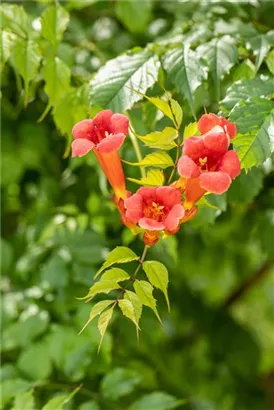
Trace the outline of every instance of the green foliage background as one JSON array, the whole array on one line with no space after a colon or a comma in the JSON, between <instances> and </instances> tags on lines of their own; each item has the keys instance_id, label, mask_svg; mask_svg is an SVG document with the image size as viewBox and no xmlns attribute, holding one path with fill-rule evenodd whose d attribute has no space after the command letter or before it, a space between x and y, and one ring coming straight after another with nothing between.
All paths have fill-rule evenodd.
<instances>
[{"instance_id":1,"label":"green foliage background","mask_svg":"<svg viewBox=\"0 0 274 410\"><path fill-rule=\"evenodd\" d=\"M2 237L1 241L2 339L1 408L17 410L113 410L166 410L170 409L199 410L260 410L273 408L274 335L273 254L274 197L273 168L274 125L271 115L274 91L273 2L186 2L69 0L59 3L42 1L3 2L1 7L2 145ZM141 242L122 227L115 207L109 198L109 188L92 154L71 160L69 154L72 125L108 106L115 111L127 111L136 130L141 135L170 126L170 121L131 88L155 97L163 94L163 86L184 107L183 127L206 111L221 112L236 122L240 134L234 145L241 159L243 171L225 196L210 196L193 221L183 225L179 234L159 243L149 251L150 258L163 262L169 269L171 313L167 314L164 297L157 293L163 326L159 325L151 311L145 309L142 318L139 344L132 324L116 311L99 354L97 349L100 338L95 321L81 335L77 335L89 316L91 305L74 299L85 294L108 251L119 245L129 246L139 255L142 250ZM136 163L135 152L129 138L122 150L122 158ZM126 174L132 178L140 178L140 169L125 165ZM130 182L129 189L135 190L137 186Z\"/></svg>"}]
</instances>

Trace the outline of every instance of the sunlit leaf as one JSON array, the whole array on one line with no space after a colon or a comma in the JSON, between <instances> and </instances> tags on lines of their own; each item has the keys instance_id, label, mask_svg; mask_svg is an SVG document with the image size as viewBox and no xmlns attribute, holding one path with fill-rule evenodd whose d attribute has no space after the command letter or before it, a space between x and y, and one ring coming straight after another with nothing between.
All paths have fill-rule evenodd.
<instances>
[{"instance_id":1,"label":"sunlit leaf","mask_svg":"<svg viewBox=\"0 0 274 410\"><path fill-rule=\"evenodd\" d=\"M107 328L110 321L112 317L113 311L113 307L110 308L102 313L101 314L98 320L98 328L101 335L101 339L98 349L99 352L105 333Z\"/></svg>"},{"instance_id":2,"label":"sunlit leaf","mask_svg":"<svg viewBox=\"0 0 274 410\"><path fill-rule=\"evenodd\" d=\"M45 91L49 98L51 104L54 104L67 94L70 86L70 70L68 66L58 57L54 57L45 61L42 71L43 76L45 81Z\"/></svg>"},{"instance_id":3,"label":"sunlit leaf","mask_svg":"<svg viewBox=\"0 0 274 410\"><path fill-rule=\"evenodd\" d=\"M88 320L79 333L80 334L83 332L88 325L96 316L101 314L107 307L115 302L114 300L104 300L106 301L101 301L97 303L92 307L89 318Z\"/></svg>"},{"instance_id":4,"label":"sunlit leaf","mask_svg":"<svg viewBox=\"0 0 274 410\"><path fill-rule=\"evenodd\" d=\"M149 0L142 0L141 8L138 0L128 0L130 1L123 2L119 1L115 3L115 12L117 17L121 22L130 32L135 33L142 33L146 29L149 22L151 18L152 14L153 1Z\"/></svg>"},{"instance_id":5,"label":"sunlit leaf","mask_svg":"<svg viewBox=\"0 0 274 410\"><path fill-rule=\"evenodd\" d=\"M151 308L160 322L161 322L161 320L156 307L156 300L153 296L153 287L149 282L142 280L135 280L134 285L134 289L139 299L142 304Z\"/></svg>"},{"instance_id":6,"label":"sunlit leaf","mask_svg":"<svg viewBox=\"0 0 274 410\"><path fill-rule=\"evenodd\" d=\"M54 397L47 402L42 408L42 410L62 410L64 409L64 405L70 401L81 388L81 386L77 386L72 392L68 394L64 394Z\"/></svg>"},{"instance_id":7,"label":"sunlit leaf","mask_svg":"<svg viewBox=\"0 0 274 410\"><path fill-rule=\"evenodd\" d=\"M44 38L48 40L55 50L58 44L62 40L63 34L66 29L69 22L69 14L59 3L55 3L55 4L45 9L42 15L42 26L41 33Z\"/></svg>"},{"instance_id":8,"label":"sunlit leaf","mask_svg":"<svg viewBox=\"0 0 274 410\"><path fill-rule=\"evenodd\" d=\"M169 98L167 101L162 99L158 97L150 97L146 96L146 99L150 102L156 107L166 116L171 119L174 124L176 128L179 128L181 125L183 117L183 111L181 107L177 101L173 99Z\"/></svg>"},{"instance_id":9,"label":"sunlit leaf","mask_svg":"<svg viewBox=\"0 0 274 410\"><path fill-rule=\"evenodd\" d=\"M135 321L137 324L138 325L141 317L142 311L142 304L137 295L133 292L132 291L126 290L124 295L124 299L129 300L132 304L134 309L134 313ZM139 328L140 327L136 326L137 336L138 338L138 332Z\"/></svg>"},{"instance_id":10,"label":"sunlit leaf","mask_svg":"<svg viewBox=\"0 0 274 410\"><path fill-rule=\"evenodd\" d=\"M159 65L158 58L150 53L144 51L139 53L128 55L123 55L108 61L105 66L100 69L91 82L91 100L92 104L110 108L115 112L122 112L132 107L134 103L142 99L142 94L157 81L158 71ZM138 92L133 91L136 89Z\"/></svg>"},{"instance_id":11,"label":"sunlit leaf","mask_svg":"<svg viewBox=\"0 0 274 410\"><path fill-rule=\"evenodd\" d=\"M120 285L115 281L117 280L106 280L102 281L99 281L94 284L89 290L88 294L85 297L77 298L79 300L83 300L87 299L90 300L96 295L99 293L103 293L108 294L110 291L121 288L120 287Z\"/></svg>"},{"instance_id":12,"label":"sunlit leaf","mask_svg":"<svg viewBox=\"0 0 274 410\"><path fill-rule=\"evenodd\" d=\"M176 87L177 91L178 91L186 98L189 103L193 117L195 118L195 111L193 94L198 87L205 80L206 76L206 72L203 67L200 63L195 52L191 50L188 46L182 47L170 50L164 57L164 66L170 79Z\"/></svg>"},{"instance_id":13,"label":"sunlit leaf","mask_svg":"<svg viewBox=\"0 0 274 410\"><path fill-rule=\"evenodd\" d=\"M130 249L126 247L117 247L109 253L106 260L102 266L97 272L95 276L95 278L104 270L109 267L116 263L126 263L135 260L139 259L139 257Z\"/></svg>"},{"instance_id":14,"label":"sunlit leaf","mask_svg":"<svg viewBox=\"0 0 274 410\"><path fill-rule=\"evenodd\" d=\"M103 281L107 281L107 280L119 282L119 281L123 281L129 279L130 277L128 273L122 269L115 267L105 271L100 280Z\"/></svg>"},{"instance_id":15,"label":"sunlit leaf","mask_svg":"<svg viewBox=\"0 0 274 410\"><path fill-rule=\"evenodd\" d=\"M274 75L274 48L273 50L269 52L265 60L267 65L270 72Z\"/></svg>"},{"instance_id":16,"label":"sunlit leaf","mask_svg":"<svg viewBox=\"0 0 274 410\"><path fill-rule=\"evenodd\" d=\"M136 316L135 309L133 304L130 300L124 299L119 299L118 304L124 316L125 316L131 320L135 325L137 329L137 333L139 329L137 318L136 320Z\"/></svg>"},{"instance_id":17,"label":"sunlit leaf","mask_svg":"<svg viewBox=\"0 0 274 410\"><path fill-rule=\"evenodd\" d=\"M171 127L167 127L162 131L156 131L151 133L144 136L141 136L137 135L138 139L139 139L147 146L151 148L156 148L164 150L169 150L175 147L176 147L176 145L174 141L178 136L178 134L177 130Z\"/></svg>"},{"instance_id":18,"label":"sunlit leaf","mask_svg":"<svg viewBox=\"0 0 274 410\"><path fill-rule=\"evenodd\" d=\"M29 28L28 17L23 7L18 5L12 4L3 3L0 7L1 25L2 29L10 29L14 33L22 37L27 37Z\"/></svg>"},{"instance_id":19,"label":"sunlit leaf","mask_svg":"<svg viewBox=\"0 0 274 410\"><path fill-rule=\"evenodd\" d=\"M14 400L14 404L11 410L35 410L35 403L32 390L28 390L30 391L20 393L15 396Z\"/></svg>"},{"instance_id":20,"label":"sunlit leaf","mask_svg":"<svg viewBox=\"0 0 274 410\"><path fill-rule=\"evenodd\" d=\"M163 171L157 170L159 169L153 170L155 169L151 169L149 170L148 170L145 178L137 179L131 178L127 178L128 180L133 182L139 185L150 186L162 186L164 183L164 176L162 172Z\"/></svg>"},{"instance_id":21,"label":"sunlit leaf","mask_svg":"<svg viewBox=\"0 0 274 410\"><path fill-rule=\"evenodd\" d=\"M197 135L199 133L198 129L198 125L197 122L194 122L187 125L184 130L183 138L186 139L193 136Z\"/></svg>"},{"instance_id":22,"label":"sunlit leaf","mask_svg":"<svg viewBox=\"0 0 274 410\"><path fill-rule=\"evenodd\" d=\"M170 306L167 289L168 287L168 271L166 267L161 263L157 261L145 261L142 265L142 267L146 274L151 284L162 291L165 297L168 308L169 312L170 310Z\"/></svg>"},{"instance_id":23,"label":"sunlit leaf","mask_svg":"<svg viewBox=\"0 0 274 410\"><path fill-rule=\"evenodd\" d=\"M128 164L134 166L151 167L155 167L163 169L174 165L172 158L165 152L163 151L158 151L147 155L147 156L142 159L142 161L138 162L132 163L125 161Z\"/></svg>"}]
</instances>

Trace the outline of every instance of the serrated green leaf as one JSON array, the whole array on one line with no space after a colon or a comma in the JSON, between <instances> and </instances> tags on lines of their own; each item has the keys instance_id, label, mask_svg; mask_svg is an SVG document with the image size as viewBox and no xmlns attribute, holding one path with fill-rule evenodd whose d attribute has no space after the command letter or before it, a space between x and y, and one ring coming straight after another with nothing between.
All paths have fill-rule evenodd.
<instances>
[{"instance_id":1,"label":"serrated green leaf","mask_svg":"<svg viewBox=\"0 0 274 410\"><path fill-rule=\"evenodd\" d=\"M247 173L243 170L239 176L233 181L231 186L228 192L228 196L229 202L237 204L242 204L246 205L252 202L254 198L258 195L263 186L263 180L264 176L262 171L259 169L254 167Z\"/></svg>"},{"instance_id":2,"label":"serrated green leaf","mask_svg":"<svg viewBox=\"0 0 274 410\"><path fill-rule=\"evenodd\" d=\"M130 165L134 166L151 167L155 167L163 169L174 165L174 163L172 159L166 152L162 151L157 151L150 154L149 154L144 158L140 162L132 163L125 161L124 162Z\"/></svg>"},{"instance_id":3,"label":"serrated green leaf","mask_svg":"<svg viewBox=\"0 0 274 410\"><path fill-rule=\"evenodd\" d=\"M184 130L183 138L186 139L193 136L197 135L198 131L198 123L196 122L194 122L187 125Z\"/></svg>"},{"instance_id":4,"label":"serrated green leaf","mask_svg":"<svg viewBox=\"0 0 274 410\"><path fill-rule=\"evenodd\" d=\"M17 36L10 32L2 30L1 33L1 47L0 51L1 57L1 70L2 70L6 62L9 58L11 54L13 45L16 41L17 40Z\"/></svg>"},{"instance_id":5,"label":"serrated green leaf","mask_svg":"<svg viewBox=\"0 0 274 410\"><path fill-rule=\"evenodd\" d=\"M151 133L144 136L141 136L137 135L138 139L139 139L147 146L151 148L158 148L164 150L169 150L175 147L176 147L176 143L173 141L178 137L178 133L177 130L171 127L167 127L162 131L156 131Z\"/></svg>"},{"instance_id":6,"label":"serrated green leaf","mask_svg":"<svg viewBox=\"0 0 274 410\"><path fill-rule=\"evenodd\" d=\"M14 400L14 404L11 410L35 410L35 403L32 390L29 391L20 393L19 393L15 396Z\"/></svg>"},{"instance_id":7,"label":"serrated green leaf","mask_svg":"<svg viewBox=\"0 0 274 410\"><path fill-rule=\"evenodd\" d=\"M239 65L238 65L233 73L233 77L232 78L234 84L237 81L247 80L252 79L255 77L256 73L256 69L254 64L248 59L246 59Z\"/></svg>"},{"instance_id":8,"label":"serrated green leaf","mask_svg":"<svg viewBox=\"0 0 274 410\"><path fill-rule=\"evenodd\" d=\"M145 96L145 98L161 111L164 115L171 119L174 124L176 128L179 128L181 125L183 117L183 111L181 107L177 101L171 98L170 97L167 101L162 99L158 97L151 97Z\"/></svg>"},{"instance_id":9,"label":"serrated green leaf","mask_svg":"<svg viewBox=\"0 0 274 410\"><path fill-rule=\"evenodd\" d=\"M97 272L95 276L95 278L104 270L109 267L116 263L125 263L133 261L139 259L139 257L130 249L126 247L117 247L109 253L106 260L102 266Z\"/></svg>"},{"instance_id":10,"label":"serrated green leaf","mask_svg":"<svg viewBox=\"0 0 274 410\"><path fill-rule=\"evenodd\" d=\"M30 81L34 78L37 73L41 58L42 57L38 45L34 41L30 40L21 39L18 38L13 47L11 56L12 62L15 67L24 80L25 90L25 105L27 102L29 86Z\"/></svg>"},{"instance_id":11,"label":"serrated green leaf","mask_svg":"<svg viewBox=\"0 0 274 410\"><path fill-rule=\"evenodd\" d=\"M221 100L220 99L220 85L221 81L225 74L227 74L238 60L238 54L237 49L233 42L233 39L229 36L225 36L220 38L215 38L209 42L198 47L197 51L201 58L203 58L207 65L210 73L212 76L215 85L217 101Z\"/></svg>"},{"instance_id":12,"label":"serrated green leaf","mask_svg":"<svg viewBox=\"0 0 274 410\"><path fill-rule=\"evenodd\" d=\"M253 79L244 81L240 81L234 84L228 88L226 97L222 100L220 104L222 109L226 112L231 110L239 101L243 100L247 100L252 97L263 97L267 98L274 94L274 84L273 79L269 78L255 78Z\"/></svg>"},{"instance_id":13,"label":"serrated green leaf","mask_svg":"<svg viewBox=\"0 0 274 410\"><path fill-rule=\"evenodd\" d=\"M190 50L188 46L184 46L186 47L182 47L170 50L164 57L163 63L166 71L167 71L168 77L175 86L177 90L186 98L189 103L192 114L194 118L196 118L195 111L193 94L198 87L206 78L206 72L201 64L200 64L196 54L194 51Z\"/></svg>"},{"instance_id":14,"label":"serrated green leaf","mask_svg":"<svg viewBox=\"0 0 274 410\"><path fill-rule=\"evenodd\" d=\"M70 79L71 73L69 67L58 57L53 57L47 60L46 60L42 69L42 74L44 78L45 82L45 91L49 98L50 104L55 105L62 97L66 95L70 87Z\"/></svg>"},{"instance_id":15,"label":"serrated green leaf","mask_svg":"<svg viewBox=\"0 0 274 410\"><path fill-rule=\"evenodd\" d=\"M151 308L160 322L161 322L161 320L156 307L156 300L153 296L153 289L152 285L148 282L143 280L140 281L136 279L133 286L137 296L142 304Z\"/></svg>"},{"instance_id":16,"label":"serrated green leaf","mask_svg":"<svg viewBox=\"0 0 274 410\"><path fill-rule=\"evenodd\" d=\"M120 285L115 281L117 280L107 280L101 281L96 282L89 290L88 294L84 297L78 298L75 299L80 300L84 300L89 299L86 301L90 301L93 297L99 293L103 293L108 294L110 291L121 288L120 287Z\"/></svg>"},{"instance_id":17,"label":"serrated green leaf","mask_svg":"<svg viewBox=\"0 0 274 410\"><path fill-rule=\"evenodd\" d=\"M260 98L252 98L247 101L242 101L237 104L231 112L230 120L236 123L239 133L233 141L233 145L237 152L238 152L242 167L246 169L250 168L256 165L260 165L267 158L271 155L270 138L268 133L268 129L270 122L270 113L274 103L268 100Z\"/></svg>"},{"instance_id":18,"label":"serrated green leaf","mask_svg":"<svg viewBox=\"0 0 274 410\"><path fill-rule=\"evenodd\" d=\"M134 312L136 323L139 324L139 321L141 317L142 311L142 304L139 299L137 295L133 292L128 290L126 290L124 295L124 299L130 300L134 308ZM138 328L136 328L137 332L137 338L138 336Z\"/></svg>"},{"instance_id":19,"label":"serrated green leaf","mask_svg":"<svg viewBox=\"0 0 274 410\"><path fill-rule=\"evenodd\" d=\"M139 185L148 186L162 186L164 183L164 177L163 172L157 169L156 170L152 169L149 169L147 173L145 178L137 179L131 178L127 178L128 180L133 182Z\"/></svg>"},{"instance_id":20,"label":"serrated green leaf","mask_svg":"<svg viewBox=\"0 0 274 410\"><path fill-rule=\"evenodd\" d=\"M100 280L102 281L111 280L118 282L126 280L130 278L130 276L127 272L122 269L115 267L105 271Z\"/></svg>"},{"instance_id":21,"label":"serrated green leaf","mask_svg":"<svg viewBox=\"0 0 274 410\"><path fill-rule=\"evenodd\" d=\"M27 37L28 33L28 16L22 6L14 5L5 3L0 6L1 26L4 29L10 29L14 33L22 37Z\"/></svg>"},{"instance_id":22,"label":"serrated green leaf","mask_svg":"<svg viewBox=\"0 0 274 410\"><path fill-rule=\"evenodd\" d=\"M267 65L270 72L274 75L274 48L273 50L269 52L265 60Z\"/></svg>"},{"instance_id":23,"label":"serrated green leaf","mask_svg":"<svg viewBox=\"0 0 274 410\"><path fill-rule=\"evenodd\" d=\"M115 12L117 17L121 22L130 32L135 33L140 33L144 32L151 18L151 13L153 4L151 0L142 0L141 8L138 0L131 0L127 1L120 1L116 2L115 7Z\"/></svg>"},{"instance_id":24,"label":"serrated green leaf","mask_svg":"<svg viewBox=\"0 0 274 410\"><path fill-rule=\"evenodd\" d=\"M57 3L45 9L42 15L42 22L41 33L44 38L47 39L55 50L57 46L62 39L64 31L65 31L69 22L69 13L59 4Z\"/></svg>"},{"instance_id":25,"label":"serrated green leaf","mask_svg":"<svg viewBox=\"0 0 274 410\"><path fill-rule=\"evenodd\" d=\"M142 94L157 81L158 71L159 65L158 58L150 53L143 51L143 52L130 55L123 55L108 61L105 66L101 67L91 82L91 100L92 104L110 108L113 112L123 112L132 107L134 103L142 99ZM135 88L139 92L134 92Z\"/></svg>"},{"instance_id":26,"label":"serrated green leaf","mask_svg":"<svg viewBox=\"0 0 274 410\"><path fill-rule=\"evenodd\" d=\"M170 306L167 289L168 287L168 271L166 267L161 263L157 261L145 261L142 265L142 267L146 274L151 284L162 291L165 297L168 308L169 312L170 310Z\"/></svg>"},{"instance_id":27,"label":"serrated green leaf","mask_svg":"<svg viewBox=\"0 0 274 410\"><path fill-rule=\"evenodd\" d=\"M114 300L104 300L106 301L101 301L97 303L92 307L89 318L88 320L79 333L80 334L83 332L88 325L96 316L101 314L107 307L115 302Z\"/></svg>"},{"instance_id":28,"label":"serrated green leaf","mask_svg":"<svg viewBox=\"0 0 274 410\"><path fill-rule=\"evenodd\" d=\"M139 327L136 318L135 310L133 304L130 300L124 299L119 299L118 304L124 316L125 316L131 320L135 325L138 331Z\"/></svg>"},{"instance_id":29,"label":"serrated green leaf","mask_svg":"<svg viewBox=\"0 0 274 410\"><path fill-rule=\"evenodd\" d=\"M107 328L110 321L112 317L113 311L113 307L110 308L102 313L101 314L98 320L98 328L101 335L101 338L98 350L99 351Z\"/></svg>"}]
</instances>

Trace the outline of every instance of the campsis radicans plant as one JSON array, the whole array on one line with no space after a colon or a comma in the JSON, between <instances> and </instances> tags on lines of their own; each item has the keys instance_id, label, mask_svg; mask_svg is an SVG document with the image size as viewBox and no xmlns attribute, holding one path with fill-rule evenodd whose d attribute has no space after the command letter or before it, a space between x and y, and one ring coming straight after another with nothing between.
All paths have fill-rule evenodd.
<instances>
[{"instance_id":1,"label":"campsis radicans plant","mask_svg":"<svg viewBox=\"0 0 274 410\"><path fill-rule=\"evenodd\" d=\"M124 315L135 324L138 336L139 324L143 306L149 306L160 319L156 306L156 300L152 294L155 287L163 292L169 309L168 290L168 272L165 266L157 261L145 261L147 251L161 239L177 233L181 225L195 216L199 210L199 201L210 192L219 196L228 190L232 181L240 174L241 168L237 152L232 149L231 144L237 133L236 125L225 118L211 113L202 115L197 123L192 123L185 127L183 142L180 136L180 130L183 114L180 105L173 99L166 101L155 98L147 98L171 120L175 128L167 127L161 132L156 132L143 136L138 136L129 124L129 120L125 115L107 110L100 111L93 119L84 119L73 127L72 157L83 156L92 151L99 163L114 192L113 200L120 214L122 223L135 234L141 234L144 245L144 251L140 257L128 247L117 247L109 253L105 262L96 274L95 278L102 274L101 278L92 285L84 299L89 302L99 293L107 294L112 291L116 292L114 300L103 300L93 305L89 318L83 329L98 315L98 326L102 340L113 313L114 308L117 304ZM118 151L129 132L150 147L161 149L148 155L133 166L149 167L148 173L139 180L130 179L142 186L134 192L127 191L123 168ZM137 263L134 274L130 276L125 270L113 265L133 262ZM173 167L165 185L162 169ZM137 275L141 267L145 273L147 280L137 279ZM175 162L167 152L176 147L176 157Z\"/></svg>"}]
</instances>

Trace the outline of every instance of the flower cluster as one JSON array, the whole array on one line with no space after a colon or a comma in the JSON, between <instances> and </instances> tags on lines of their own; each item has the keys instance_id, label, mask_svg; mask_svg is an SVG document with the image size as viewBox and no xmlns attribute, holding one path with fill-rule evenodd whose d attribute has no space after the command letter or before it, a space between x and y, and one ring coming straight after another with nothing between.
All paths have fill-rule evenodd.
<instances>
[{"instance_id":1,"label":"flower cluster","mask_svg":"<svg viewBox=\"0 0 274 410\"><path fill-rule=\"evenodd\" d=\"M95 116L93 120L87 119L76 124L71 132L75 139L72 143L72 156L83 156L92 150L96 157L114 191L114 200L121 215L121 219L124 224L134 231L144 231L143 240L147 246L153 246L159 239L161 234L171 235L177 232L182 224L197 214L196 204L203 195L207 193L222 194L227 191L233 179L240 174L240 163L236 151L229 149L231 141L237 134L236 125L223 118L211 113L203 115L197 124L200 135L185 139L181 156L176 165L180 178L169 186L147 187L140 187L135 194L127 191L124 174L118 150L122 145L128 133L129 122L127 117L121 114L115 114L108 110L104 110Z\"/></svg>"}]
</instances>

